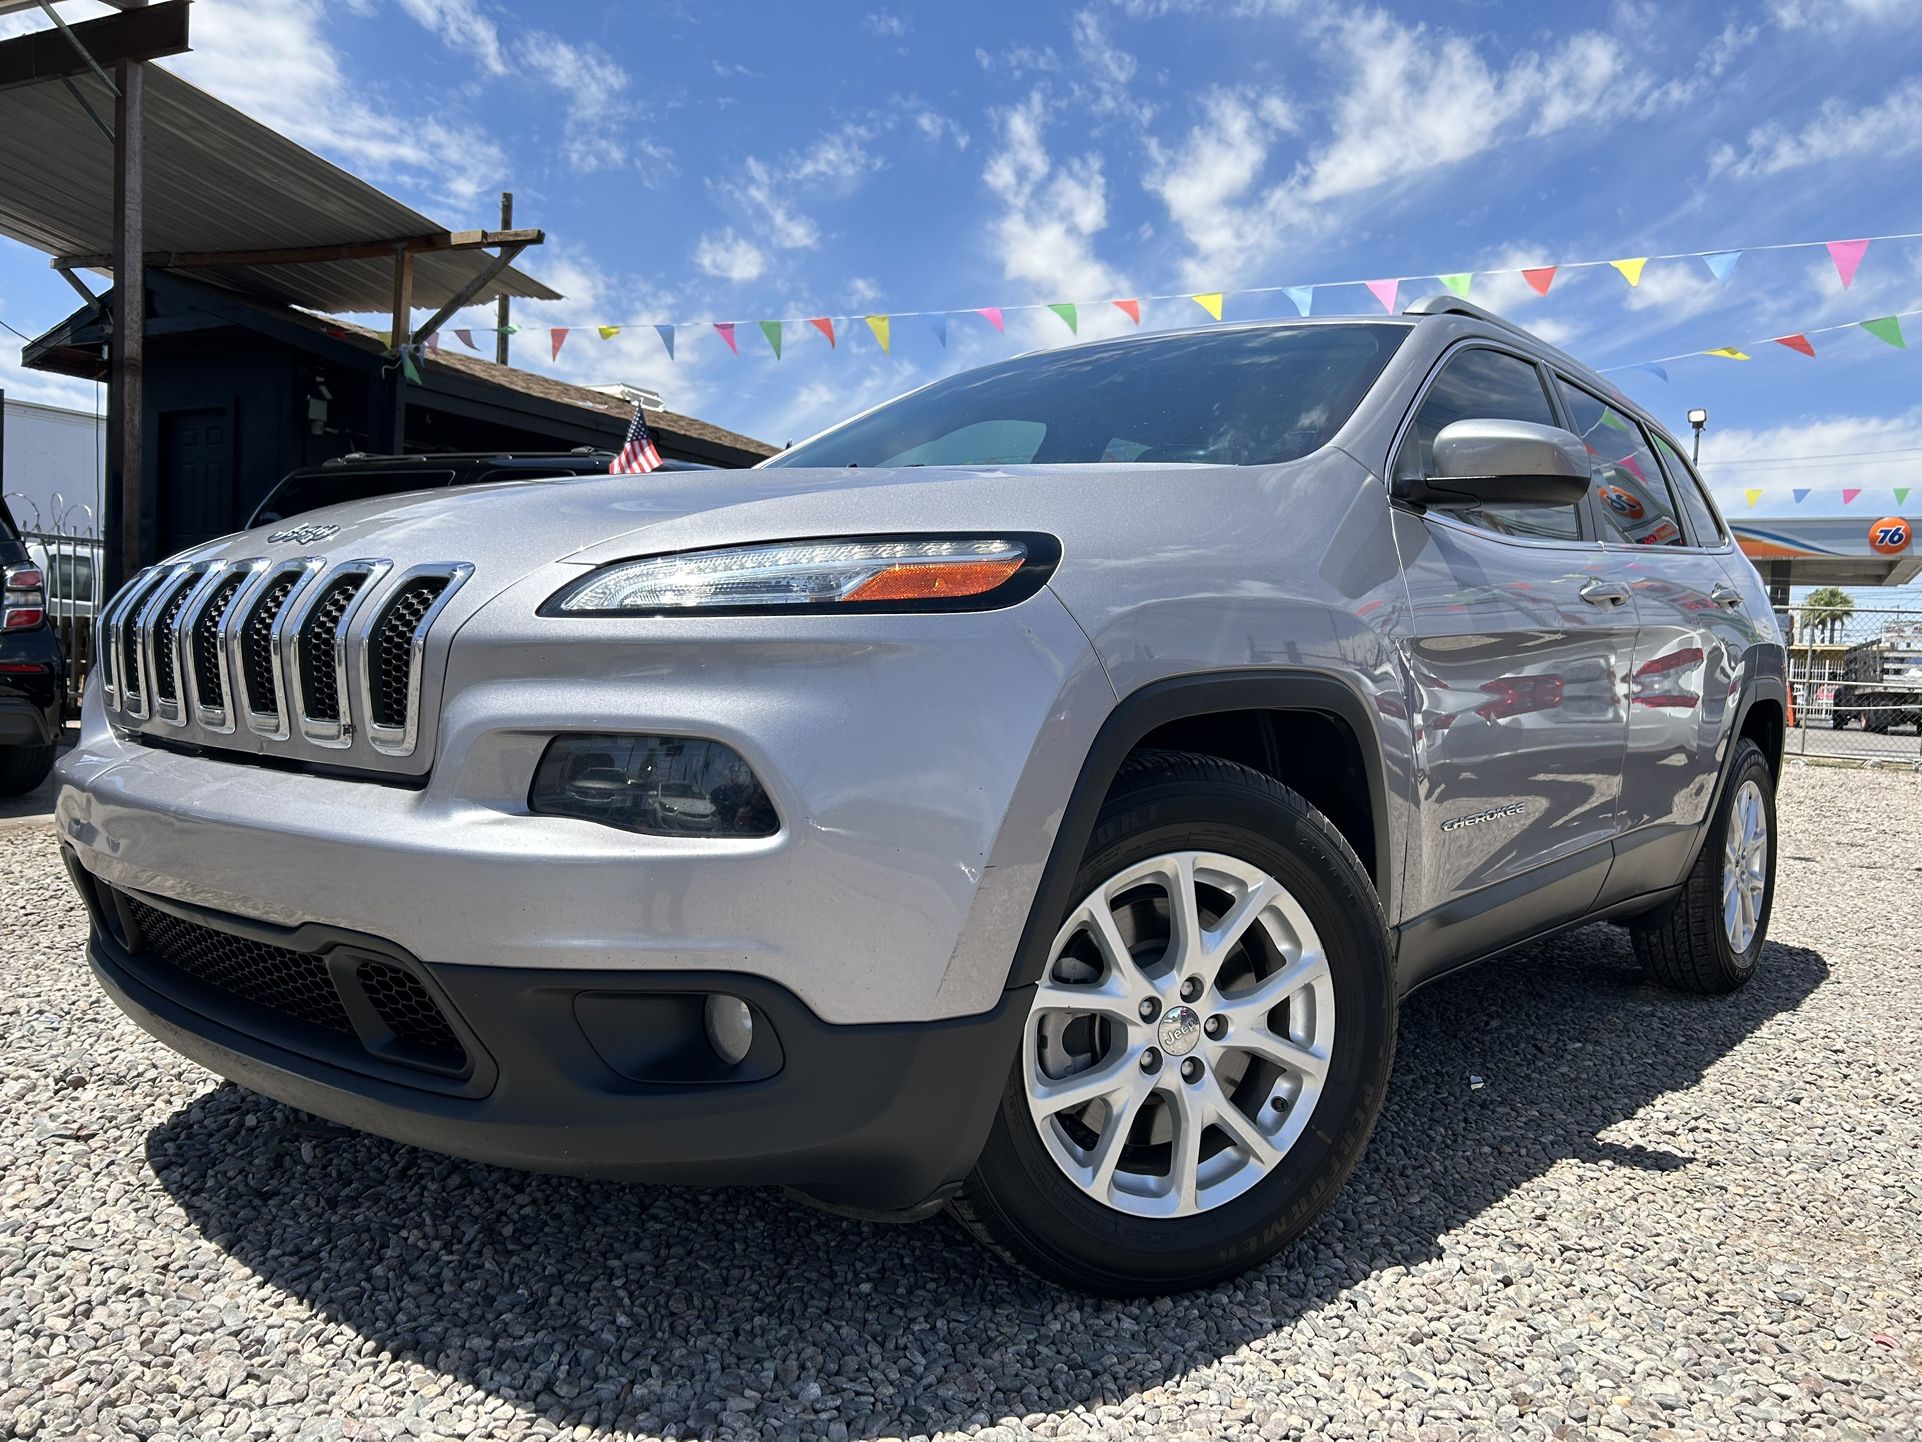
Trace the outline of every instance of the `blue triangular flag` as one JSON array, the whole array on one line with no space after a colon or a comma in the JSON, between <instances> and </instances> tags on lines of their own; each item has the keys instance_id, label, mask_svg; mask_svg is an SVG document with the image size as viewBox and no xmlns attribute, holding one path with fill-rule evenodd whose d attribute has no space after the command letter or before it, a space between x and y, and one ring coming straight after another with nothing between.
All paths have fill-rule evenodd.
<instances>
[{"instance_id":1,"label":"blue triangular flag","mask_svg":"<svg viewBox=\"0 0 1922 1442\"><path fill-rule=\"evenodd\" d=\"M1792 493L1795 503L1799 504L1805 500L1811 493L1812 488L1792 488Z\"/></svg>"},{"instance_id":2,"label":"blue triangular flag","mask_svg":"<svg viewBox=\"0 0 1922 1442\"><path fill-rule=\"evenodd\" d=\"M1702 258L1718 282L1726 283L1736 264L1744 254L1740 249L1706 254Z\"/></svg>"},{"instance_id":3,"label":"blue triangular flag","mask_svg":"<svg viewBox=\"0 0 1922 1442\"><path fill-rule=\"evenodd\" d=\"M1665 368L1659 365L1650 363L1637 364L1636 368L1652 374L1664 382L1668 381L1669 377Z\"/></svg>"},{"instance_id":4,"label":"blue triangular flag","mask_svg":"<svg viewBox=\"0 0 1922 1442\"><path fill-rule=\"evenodd\" d=\"M945 348L946 343L947 327L946 315L942 313L929 316L929 322L941 345Z\"/></svg>"},{"instance_id":5,"label":"blue triangular flag","mask_svg":"<svg viewBox=\"0 0 1922 1442\"><path fill-rule=\"evenodd\" d=\"M1285 293L1293 304L1299 315L1305 317L1311 314L1314 286L1297 286L1284 288Z\"/></svg>"},{"instance_id":6,"label":"blue triangular flag","mask_svg":"<svg viewBox=\"0 0 1922 1442\"><path fill-rule=\"evenodd\" d=\"M675 326L666 324L657 324L655 327L670 359L674 359L675 343Z\"/></svg>"}]
</instances>

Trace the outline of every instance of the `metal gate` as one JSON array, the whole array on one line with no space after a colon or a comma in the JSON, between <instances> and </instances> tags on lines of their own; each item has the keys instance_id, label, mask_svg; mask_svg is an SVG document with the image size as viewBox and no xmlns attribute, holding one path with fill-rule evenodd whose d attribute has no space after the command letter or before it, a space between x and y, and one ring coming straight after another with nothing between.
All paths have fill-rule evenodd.
<instances>
[{"instance_id":1,"label":"metal gate","mask_svg":"<svg viewBox=\"0 0 1922 1442\"><path fill-rule=\"evenodd\" d=\"M1837 604L1790 607L1789 672L1797 721L1787 743L1790 754L1901 761L1922 764L1922 609L1873 609Z\"/></svg>"},{"instance_id":2,"label":"metal gate","mask_svg":"<svg viewBox=\"0 0 1922 1442\"><path fill-rule=\"evenodd\" d=\"M100 608L104 569L104 549L101 541L90 534L57 530L23 530L18 534L46 577L47 615L67 659L66 713L70 719L77 715L84 683L92 664L94 619Z\"/></svg>"}]
</instances>

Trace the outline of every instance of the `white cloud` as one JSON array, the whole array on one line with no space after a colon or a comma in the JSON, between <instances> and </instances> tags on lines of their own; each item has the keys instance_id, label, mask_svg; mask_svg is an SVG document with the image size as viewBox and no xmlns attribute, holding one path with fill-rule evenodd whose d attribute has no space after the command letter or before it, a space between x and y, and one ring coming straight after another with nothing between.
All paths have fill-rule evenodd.
<instances>
[{"instance_id":1,"label":"white cloud","mask_svg":"<svg viewBox=\"0 0 1922 1442\"><path fill-rule=\"evenodd\" d=\"M863 28L873 34L887 38L901 39L907 35L912 24L907 18L884 9L866 15L863 20Z\"/></svg>"},{"instance_id":2,"label":"white cloud","mask_svg":"<svg viewBox=\"0 0 1922 1442\"><path fill-rule=\"evenodd\" d=\"M633 112L626 95L629 79L627 72L596 46L578 46L549 33L535 30L520 38L513 49L518 64L565 96L564 151L570 167L579 174L624 167L630 158L628 134ZM638 148L658 161L666 159L665 149L644 145Z\"/></svg>"},{"instance_id":3,"label":"white cloud","mask_svg":"<svg viewBox=\"0 0 1922 1442\"><path fill-rule=\"evenodd\" d=\"M1134 95L1138 61L1112 41L1102 18L1094 9L1083 9L1073 14L1070 31L1078 61L1072 72L1078 85L1087 86L1091 110L1098 116L1114 116L1142 125L1151 120L1155 107Z\"/></svg>"},{"instance_id":4,"label":"white cloud","mask_svg":"<svg viewBox=\"0 0 1922 1442\"><path fill-rule=\"evenodd\" d=\"M1009 47L997 53L978 47L974 51L975 58L982 70L991 74L1004 71L1013 79L1032 73L1052 73L1061 70L1061 60L1052 47L1021 44Z\"/></svg>"},{"instance_id":5,"label":"white cloud","mask_svg":"<svg viewBox=\"0 0 1922 1442\"><path fill-rule=\"evenodd\" d=\"M1203 97L1203 117L1172 150L1149 141L1150 165L1143 185L1160 200L1182 228L1194 252L1183 271L1189 282L1206 285L1213 274L1239 274L1246 258L1266 251L1273 242L1262 206L1249 204L1250 192L1260 178L1270 147L1278 136L1296 129L1295 113L1283 97L1249 90L1217 89Z\"/></svg>"},{"instance_id":6,"label":"white cloud","mask_svg":"<svg viewBox=\"0 0 1922 1442\"><path fill-rule=\"evenodd\" d=\"M1913 483L1918 452L1922 452L1922 411L1912 410L1904 414L1810 415L1767 428L1707 428L1702 445L1702 471L1717 494L1733 494L1746 484L1809 485L1818 487L1904 485Z\"/></svg>"},{"instance_id":7,"label":"white cloud","mask_svg":"<svg viewBox=\"0 0 1922 1442\"><path fill-rule=\"evenodd\" d=\"M1765 177L1801 167L1859 156L1884 160L1922 148L1922 79L1911 78L1878 103L1855 109L1838 98L1830 98L1800 130L1791 130L1772 120L1750 131L1741 150L1724 143L1709 155L1710 175L1726 174L1742 180Z\"/></svg>"},{"instance_id":8,"label":"white cloud","mask_svg":"<svg viewBox=\"0 0 1922 1442\"><path fill-rule=\"evenodd\" d=\"M731 229L702 236L694 255L695 265L708 274L733 283L744 283L758 279L766 270L766 257L759 247Z\"/></svg>"},{"instance_id":9,"label":"white cloud","mask_svg":"<svg viewBox=\"0 0 1922 1442\"><path fill-rule=\"evenodd\" d=\"M477 61L486 75L495 76L505 74L507 67L497 25L480 10L478 0L399 0L401 8L418 23L433 33L449 48L468 55Z\"/></svg>"},{"instance_id":10,"label":"white cloud","mask_svg":"<svg viewBox=\"0 0 1922 1442\"><path fill-rule=\"evenodd\" d=\"M1048 112L1045 96L1038 90L1021 103L996 115L1001 145L988 159L983 180L1004 208L989 221L989 232L1005 278L1022 282L1042 298L1085 298L1126 293L1118 274L1096 255L1093 242L1109 221L1102 157L1092 153L1057 166L1046 148Z\"/></svg>"},{"instance_id":11,"label":"white cloud","mask_svg":"<svg viewBox=\"0 0 1922 1442\"><path fill-rule=\"evenodd\" d=\"M1772 18L1786 30L1811 29L1836 32L1855 26L1913 18L1917 12L1916 0L1771 0L1769 11Z\"/></svg>"}]
</instances>

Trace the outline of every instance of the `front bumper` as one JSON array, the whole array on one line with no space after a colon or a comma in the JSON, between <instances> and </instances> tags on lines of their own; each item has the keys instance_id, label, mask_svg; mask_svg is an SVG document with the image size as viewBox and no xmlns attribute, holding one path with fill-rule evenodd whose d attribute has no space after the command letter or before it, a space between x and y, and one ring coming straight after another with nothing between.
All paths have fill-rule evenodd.
<instances>
[{"instance_id":1,"label":"front bumper","mask_svg":"<svg viewBox=\"0 0 1922 1442\"><path fill-rule=\"evenodd\" d=\"M906 1212L945 1196L970 1168L988 1132L1030 999L1026 989L1007 992L994 1010L974 1018L921 1024L833 1025L822 1021L786 989L762 979L722 973L619 972L419 963L382 940L315 926L284 930L121 890L119 897L240 942L270 942L299 954L376 957L423 977L461 1044L465 1066L429 1068L400 1061L178 970L119 920L114 891L86 874L69 850L67 860L94 920L88 958L98 982L121 1009L158 1040L220 1075L312 1114L397 1141L490 1164L574 1175L690 1185L786 1185L829 1205L874 1212ZM756 1046L733 1072L658 1043L677 1017L698 1018L698 999L716 991L742 998L756 1015Z\"/></svg>"}]
</instances>

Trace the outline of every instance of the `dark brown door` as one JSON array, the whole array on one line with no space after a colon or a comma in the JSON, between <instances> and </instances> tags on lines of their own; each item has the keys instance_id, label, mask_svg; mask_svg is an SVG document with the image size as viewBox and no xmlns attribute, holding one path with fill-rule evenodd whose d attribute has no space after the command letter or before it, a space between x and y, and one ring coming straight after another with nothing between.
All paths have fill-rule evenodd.
<instances>
[{"instance_id":1,"label":"dark brown door","mask_svg":"<svg viewBox=\"0 0 1922 1442\"><path fill-rule=\"evenodd\" d=\"M163 556L227 533L238 525L232 469L232 432L230 414L225 407L164 412L160 418L158 489L159 551Z\"/></svg>"}]
</instances>

